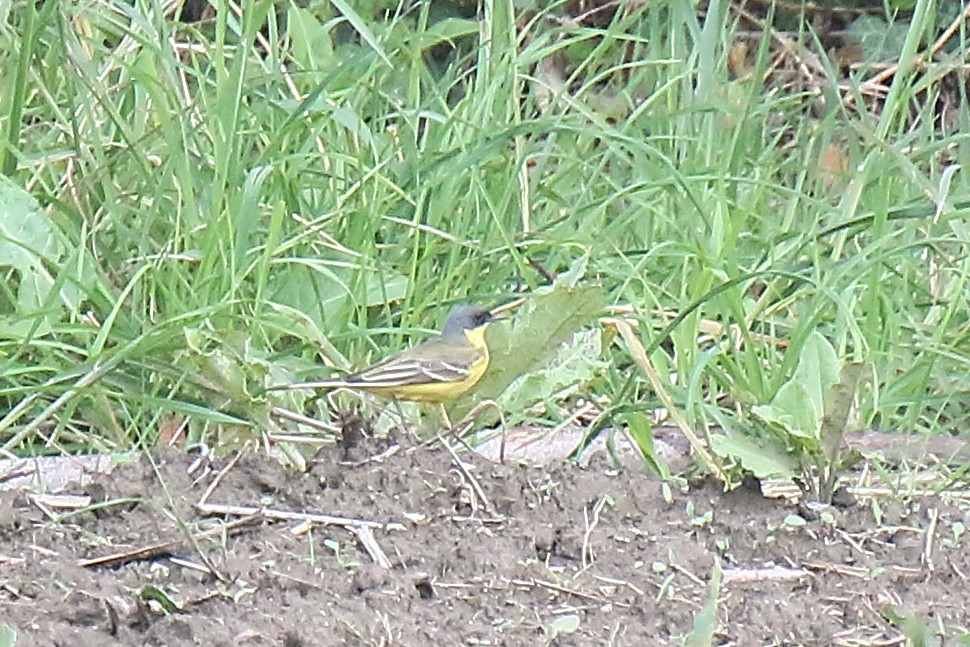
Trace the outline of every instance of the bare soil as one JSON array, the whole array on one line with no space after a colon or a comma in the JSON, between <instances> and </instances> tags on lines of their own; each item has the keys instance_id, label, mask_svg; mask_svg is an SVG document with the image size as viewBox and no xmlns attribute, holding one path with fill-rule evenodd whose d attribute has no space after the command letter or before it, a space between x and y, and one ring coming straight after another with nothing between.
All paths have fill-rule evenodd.
<instances>
[{"instance_id":1,"label":"bare soil","mask_svg":"<svg viewBox=\"0 0 970 647\"><path fill-rule=\"evenodd\" d=\"M864 499L814 515L784 499L766 499L755 486L723 493L717 484L665 485L633 469L618 471L599 458L584 466L529 467L497 464L475 455L463 454L464 472L445 449L383 439L347 452L333 446L320 452L306 473L289 472L267 455L250 450L188 471L195 458L175 450L158 451L72 491L100 502L69 512L64 499L47 500L22 492L0 493L0 620L18 631L16 647L99 645L281 645L288 647L327 645L680 645L693 632L696 645L900 645L925 626L928 644L967 644L970 554L960 528L970 524L961 500L930 496L891 500ZM263 514L242 524L245 508L226 515L200 512L202 498L209 506L246 506L265 509ZM285 512L346 517L333 524L274 518ZM706 639L703 609L716 599L716 630ZM94 565L84 561L119 555Z\"/></svg>"}]
</instances>

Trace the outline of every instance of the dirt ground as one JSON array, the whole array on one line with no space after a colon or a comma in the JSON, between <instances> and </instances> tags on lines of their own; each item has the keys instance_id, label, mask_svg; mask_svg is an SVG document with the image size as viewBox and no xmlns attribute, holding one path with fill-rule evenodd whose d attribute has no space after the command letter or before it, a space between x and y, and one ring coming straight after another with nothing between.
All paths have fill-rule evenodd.
<instances>
[{"instance_id":1,"label":"dirt ground","mask_svg":"<svg viewBox=\"0 0 970 647\"><path fill-rule=\"evenodd\" d=\"M291 472L255 449L190 468L197 457L165 449L68 491L80 498L44 498L22 492L0 493L0 620L18 632L16 647L99 645L282 645L286 647L356 645L689 645L903 645L924 635L926 645L968 644L970 552L962 532L970 521L961 500L928 495L897 501L859 497L855 505L825 511L815 519L786 499L766 499L755 486L724 493L715 483L663 484L632 468L617 472L602 456L586 466L530 467L498 464L464 453L462 471L446 448L383 440L345 451L333 446L321 450L306 473ZM715 599L716 628L704 618ZM249 508L264 510L259 517L246 519Z\"/></svg>"}]
</instances>

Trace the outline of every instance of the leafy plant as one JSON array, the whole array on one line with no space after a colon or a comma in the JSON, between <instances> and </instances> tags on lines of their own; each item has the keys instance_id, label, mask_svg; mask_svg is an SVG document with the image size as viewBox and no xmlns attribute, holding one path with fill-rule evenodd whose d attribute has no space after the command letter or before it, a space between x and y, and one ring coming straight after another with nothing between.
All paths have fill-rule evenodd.
<instances>
[{"instance_id":1,"label":"leafy plant","mask_svg":"<svg viewBox=\"0 0 970 647\"><path fill-rule=\"evenodd\" d=\"M732 456L759 478L771 475L799 476L817 499L830 503L846 455L844 437L852 422L854 403L864 382L865 363L842 361L824 335L813 331L801 347L797 366L791 378L781 386L769 403L752 407L752 412L767 425L760 446L736 433L718 434L713 437L713 447L718 454Z\"/></svg>"},{"instance_id":2,"label":"leafy plant","mask_svg":"<svg viewBox=\"0 0 970 647\"><path fill-rule=\"evenodd\" d=\"M717 609L722 586L722 569L719 558L715 558L709 581L707 598L703 607L695 616L691 630L684 640L684 647L709 647L714 644L715 634L718 628Z\"/></svg>"},{"instance_id":3,"label":"leafy plant","mask_svg":"<svg viewBox=\"0 0 970 647\"><path fill-rule=\"evenodd\" d=\"M68 313L77 311L81 295L78 285L58 270L67 259L67 252L61 236L49 219L43 214L35 198L4 176L0 176L0 269L6 267L14 272L0 296L0 300L5 302L0 310L5 316L0 315L0 335L15 338L25 342L34 336L44 336L50 332L54 323Z\"/></svg>"},{"instance_id":4,"label":"leafy plant","mask_svg":"<svg viewBox=\"0 0 970 647\"><path fill-rule=\"evenodd\" d=\"M700 447L706 429L720 424L745 464L799 472L799 446L815 432L764 423L792 445L740 435L750 424L736 413L772 403L810 331L835 323L874 366L880 398L870 411L888 427L935 432L964 428L970 418L966 315L968 179L962 138L967 129L966 93L947 94L954 68L944 57L968 49L965 31L954 29L932 57L925 47L963 8L920 1L887 39L867 38L866 51L884 57L886 43L901 43L889 91L875 99L854 73L845 78L798 13L782 48L770 25L739 49L728 5L621 3L577 16L569 3L504 2L470 3L214 3L205 21L191 22L154 4L0 2L0 131L4 140L0 233L0 448L21 453L98 450L155 443L174 416L198 439L227 428L261 429L270 406L250 384L304 377L325 366L358 367L428 331L455 302L498 304L528 298L494 334L494 373L482 381L480 395L500 399L508 415L555 424L580 397L601 407L598 429L628 425L648 456L652 412L667 408ZM638 372L631 345L589 325L605 303L627 307L655 379ZM282 403L298 412L313 404L288 399ZM784 357L775 349L782 338L794 344ZM832 167L848 177L833 184Z\"/></svg>"}]
</instances>

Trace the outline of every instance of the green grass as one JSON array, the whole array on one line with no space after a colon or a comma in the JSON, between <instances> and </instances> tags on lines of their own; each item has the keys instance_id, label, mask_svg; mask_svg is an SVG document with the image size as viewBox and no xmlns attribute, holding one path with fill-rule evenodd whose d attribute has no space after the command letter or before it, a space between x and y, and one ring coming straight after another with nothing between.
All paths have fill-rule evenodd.
<instances>
[{"instance_id":1,"label":"green grass","mask_svg":"<svg viewBox=\"0 0 970 647\"><path fill-rule=\"evenodd\" d=\"M718 423L751 435L759 430L750 408L770 401L798 365L800 348L815 330L826 336L841 356L870 363L874 380L863 394L858 424L905 431L948 432L965 428L970 417L970 330L968 326L968 102L960 93L953 124L941 129L935 107L942 64L920 65L917 56L936 33L925 1L918 5L888 95L879 111L842 106L829 83L845 81L816 46L829 77L761 83L779 48L769 35L754 44L745 74L734 79L726 66L736 18L727 3L711 2L705 16L680 0L630 6L601 28L568 22L557 7L535 15L502 1L484 2L485 20L424 5L373 14L351 10L356 4L245 3L241 14L218 2L209 21L181 25L166 4L95 1L86 4L14 2L0 30L0 126L4 173L39 202L35 210L9 187L0 203L22 205L0 214L0 446L22 452L152 445L166 415L186 416L193 439L238 425L260 430L271 424L260 392L267 382L311 376L314 365L354 366L406 344L409 336L437 326L450 305L464 301L495 305L548 283L534 263L555 274L588 257L584 281L600 285L611 303L632 305L647 352L692 426ZM604 401L608 422L658 404L620 344L603 349L608 365L579 389ZM830 181L816 163L830 142L845 156L849 176ZM737 349L726 336L698 345L704 319L738 327L744 343ZM568 414L569 402L551 402L540 416L552 422ZM29 239L15 229L20 221L42 223ZM673 326L655 321L660 309L681 314ZM759 340L758 334L786 341L787 349ZM857 83L849 92L864 105Z\"/></svg>"}]
</instances>

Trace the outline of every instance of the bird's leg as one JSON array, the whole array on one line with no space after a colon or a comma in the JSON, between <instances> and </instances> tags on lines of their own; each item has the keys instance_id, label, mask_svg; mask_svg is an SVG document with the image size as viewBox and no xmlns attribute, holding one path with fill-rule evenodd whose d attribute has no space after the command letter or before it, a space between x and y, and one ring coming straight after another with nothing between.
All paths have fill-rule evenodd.
<instances>
[{"instance_id":1,"label":"bird's leg","mask_svg":"<svg viewBox=\"0 0 970 647\"><path fill-rule=\"evenodd\" d=\"M465 426L472 422L477 415L487 408L494 408L499 417L502 437L501 436L500 450L499 454L500 462L504 464L505 460L506 434L506 424L503 412L497 403L493 400L488 399L480 402L469 411L455 426L450 428L455 438L464 444L462 434L466 431Z\"/></svg>"},{"instance_id":2,"label":"bird's leg","mask_svg":"<svg viewBox=\"0 0 970 647\"><path fill-rule=\"evenodd\" d=\"M443 403L439 403L439 407L443 422L445 426L445 430L449 433L453 433L454 429L452 425L446 409Z\"/></svg>"},{"instance_id":3,"label":"bird's leg","mask_svg":"<svg viewBox=\"0 0 970 647\"><path fill-rule=\"evenodd\" d=\"M400 420L401 426L407 433L413 437L415 436L413 431L408 424L407 420L400 405L399 399L392 397L392 401L396 410Z\"/></svg>"},{"instance_id":4,"label":"bird's leg","mask_svg":"<svg viewBox=\"0 0 970 647\"><path fill-rule=\"evenodd\" d=\"M451 435L470 452L474 450L461 438L457 431L460 427L469 422L470 414L463 417L457 426L452 425L446 409L443 403L439 403L438 406L441 417L445 427L438 433L423 443L426 446L434 442L439 441L443 442L446 435ZM473 412L478 410L477 406Z\"/></svg>"}]
</instances>

